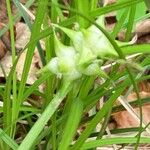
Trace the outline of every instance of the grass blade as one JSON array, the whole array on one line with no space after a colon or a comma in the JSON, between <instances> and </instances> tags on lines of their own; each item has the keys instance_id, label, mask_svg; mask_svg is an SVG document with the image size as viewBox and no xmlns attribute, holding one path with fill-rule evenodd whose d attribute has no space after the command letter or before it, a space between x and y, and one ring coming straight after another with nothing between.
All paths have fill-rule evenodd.
<instances>
[{"instance_id":1,"label":"grass blade","mask_svg":"<svg viewBox=\"0 0 150 150\"><path fill-rule=\"evenodd\" d=\"M44 127L45 125L52 116L68 92L68 88L70 88L70 83L67 83L67 84L63 86L60 90L54 97L45 109L41 116L34 125L28 133L27 135L19 147L18 150L31 150L29 149L33 146L32 145Z\"/></svg>"},{"instance_id":2,"label":"grass blade","mask_svg":"<svg viewBox=\"0 0 150 150\"><path fill-rule=\"evenodd\" d=\"M72 106L68 117L69 117L68 119L65 127L63 136L59 146L58 150L67 150L73 139L74 134L75 134L79 123L82 116L83 110L83 102L79 99L78 98L74 100Z\"/></svg>"},{"instance_id":3,"label":"grass blade","mask_svg":"<svg viewBox=\"0 0 150 150\"><path fill-rule=\"evenodd\" d=\"M97 147L101 147L114 144L132 144L136 143L137 139L138 138L130 137L116 137L118 138L114 138L108 139L110 138L105 139L97 140L84 143L82 147L80 148L81 150L93 148ZM150 142L150 138L141 137L140 142L142 144L149 144Z\"/></svg>"}]
</instances>

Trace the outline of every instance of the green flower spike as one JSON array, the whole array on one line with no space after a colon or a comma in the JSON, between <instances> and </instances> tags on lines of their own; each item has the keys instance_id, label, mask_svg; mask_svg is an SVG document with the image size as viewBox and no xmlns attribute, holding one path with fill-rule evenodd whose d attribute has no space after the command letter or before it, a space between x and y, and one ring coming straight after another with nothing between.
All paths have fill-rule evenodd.
<instances>
[{"instance_id":1,"label":"green flower spike","mask_svg":"<svg viewBox=\"0 0 150 150\"><path fill-rule=\"evenodd\" d=\"M107 74L102 70L101 69L102 61L100 60L96 60L94 61L89 65L85 68L80 69L81 72L86 75L89 76L93 75L97 75L104 78L108 78Z\"/></svg>"},{"instance_id":2,"label":"green flower spike","mask_svg":"<svg viewBox=\"0 0 150 150\"><path fill-rule=\"evenodd\" d=\"M58 58L58 66L59 72L61 72L64 76L65 77L69 79L67 80L73 80L78 78L81 77L81 73L80 73L76 70L76 66L78 59L79 55L75 50L74 48L70 46L66 46L61 43L58 39L56 35L55 36L55 49L56 55Z\"/></svg>"},{"instance_id":3,"label":"green flower spike","mask_svg":"<svg viewBox=\"0 0 150 150\"><path fill-rule=\"evenodd\" d=\"M51 59L48 64L38 71L37 74L38 75L42 73L48 72L49 70L52 74L56 74L58 78L61 78L62 77L62 73L59 72L58 67L58 59L59 58L55 57Z\"/></svg>"},{"instance_id":4,"label":"green flower spike","mask_svg":"<svg viewBox=\"0 0 150 150\"><path fill-rule=\"evenodd\" d=\"M53 26L59 28L60 29L65 33L66 33L68 37L72 40L73 44L73 46L74 46L76 51L79 52L80 52L83 46L82 47L83 42L84 38L83 40L83 35L81 31L76 31L63 27L60 26L56 24L52 24Z\"/></svg>"},{"instance_id":5,"label":"green flower spike","mask_svg":"<svg viewBox=\"0 0 150 150\"><path fill-rule=\"evenodd\" d=\"M55 36L55 32L54 35L55 49L56 57L52 58L48 64L43 68L39 71L39 73L46 72L46 71L50 71L52 73L57 75L57 77L62 78L67 81L72 81L77 79L81 77L82 76L82 72L81 74L76 68L76 65L78 61L79 54L76 52L74 48L70 46L66 46L60 42L56 35Z\"/></svg>"},{"instance_id":6,"label":"green flower spike","mask_svg":"<svg viewBox=\"0 0 150 150\"><path fill-rule=\"evenodd\" d=\"M79 59L78 63L79 67L81 65L86 65L90 64L93 60L95 60L97 56L93 53L88 45L85 41L83 33L80 31L75 31L70 29L64 28L66 27L61 27L57 25L54 25L54 26L59 28L68 35L71 40L72 40L73 44L74 47L77 52L79 52Z\"/></svg>"},{"instance_id":7,"label":"green flower spike","mask_svg":"<svg viewBox=\"0 0 150 150\"><path fill-rule=\"evenodd\" d=\"M112 45L106 37L102 32L102 31L98 29L95 25L91 25L87 30L83 30L84 35L85 39L85 41L90 45L88 46L92 49L93 53L94 53L99 57L103 58L104 57L110 57L115 58L113 57L118 57L118 55L116 51L115 50ZM122 47L120 46L125 46L134 44L136 40L136 38L133 38L133 41L129 42L123 42L115 40L118 45L118 46ZM100 16L96 21L96 23L100 25L105 29L104 20L104 16Z\"/></svg>"},{"instance_id":8,"label":"green flower spike","mask_svg":"<svg viewBox=\"0 0 150 150\"><path fill-rule=\"evenodd\" d=\"M76 58L77 56L74 48L70 46L66 46L61 43L58 39L56 35L55 36L55 49L56 55L58 58L58 67L60 72L65 73L70 72L72 69L73 68L75 67L75 62L77 58Z\"/></svg>"},{"instance_id":9,"label":"green flower spike","mask_svg":"<svg viewBox=\"0 0 150 150\"><path fill-rule=\"evenodd\" d=\"M85 39L93 53L98 57L103 58L108 56L113 57L117 57L118 55L116 51L115 51L113 47L108 40L101 32L100 30L97 32L96 33L94 29L94 32L90 27L88 30L84 31L84 33Z\"/></svg>"},{"instance_id":10,"label":"green flower spike","mask_svg":"<svg viewBox=\"0 0 150 150\"><path fill-rule=\"evenodd\" d=\"M95 25L91 25L87 30L83 30L84 36L86 43L88 43L89 47L90 47L94 54L101 58L109 56L110 57L116 57L118 56L117 52L116 52L111 44L104 34L103 34L101 30L98 29ZM104 25L103 16L99 17L96 21L96 23L100 25L104 28Z\"/></svg>"}]
</instances>

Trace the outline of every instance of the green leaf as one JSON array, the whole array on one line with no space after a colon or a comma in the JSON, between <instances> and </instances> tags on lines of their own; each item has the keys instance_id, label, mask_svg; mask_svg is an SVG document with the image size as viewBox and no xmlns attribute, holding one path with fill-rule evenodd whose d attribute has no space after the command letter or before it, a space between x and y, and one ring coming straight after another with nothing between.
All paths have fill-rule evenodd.
<instances>
[{"instance_id":1,"label":"green leaf","mask_svg":"<svg viewBox=\"0 0 150 150\"><path fill-rule=\"evenodd\" d=\"M144 2L143 2L136 4L136 9L135 16L134 20L136 20L142 17L146 14L146 10L147 10L146 6ZM118 22L121 18L121 17L123 14L125 10L126 9L121 9L117 11L117 17L116 15ZM129 16L127 16L125 22L128 22L129 18ZM120 2L124 0L119 0Z\"/></svg>"},{"instance_id":2,"label":"green leaf","mask_svg":"<svg viewBox=\"0 0 150 150\"><path fill-rule=\"evenodd\" d=\"M40 117L33 126L24 139L18 149L19 150L30 150L32 146L32 145L36 140L36 139L39 135L45 126L48 121L52 116L64 98L67 94L70 89L69 90L70 86L70 83L64 83L60 90L57 93L51 101L43 112Z\"/></svg>"},{"instance_id":3,"label":"green leaf","mask_svg":"<svg viewBox=\"0 0 150 150\"><path fill-rule=\"evenodd\" d=\"M108 138L106 139L96 140L84 143L81 149L81 150L95 148L95 147L99 147L115 144L127 144L125 143L130 144L128 143L132 144L136 143L137 138L131 137L116 137L118 138L114 138L108 139ZM146 144L150 143L150 138L141 137L140 142L142 144Z\"/></svg>"},{"instance_id":4,"label":"green leaf","mask_svg":"<svg viewBox=\"0 0 150 150\"><path fill-rule=\"evenodd\" d=\"M144 0L146 5L149 10L150 8L150 1L148 0Z\"/></svg>"},{"instance_id":5,"label":"green leaf","mask_svg":"<svg viewBox=\"0 0 150 150\"><path fill-rule=\"evenodd\" d=\"M75 134L80 121L82 116L83 110L83 102L79 99L77 97L77 100L76 98L72 104L70 112L68 118L67 122L65 127L63 136L58 149L60 150L64 149L62 150L67 150L72 141Z\"/></svg>"},{"instance_id":6,"label":"green leaf","mask_svg":"<svg viewBox=\"0 0 150 150\"><path fill-rule=\"evenodd\" d=\"M8 145L14 150L16 150L18 148L18 144L12 139L1 129L0 130L0 137L6 144L7 142L7 146Z\"/></svg>"}]
</instances>

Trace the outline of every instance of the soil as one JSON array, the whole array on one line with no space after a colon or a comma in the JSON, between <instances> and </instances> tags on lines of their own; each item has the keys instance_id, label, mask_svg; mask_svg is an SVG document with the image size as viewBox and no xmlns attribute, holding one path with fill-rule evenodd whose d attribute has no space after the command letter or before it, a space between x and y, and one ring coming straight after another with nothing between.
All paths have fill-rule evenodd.
<instances>
[{"instance_id":1,"label":"soil","mask_svg":"<svg viewBox=\"0 0 150 150\"><path fill-rule=\"evenodd\" d=\"M11 49L11 45L10 42L11 44L10 40L10 36L9 31L5 32L0 39L0 59L4 57L7 51ZM0 30L2 30L6 25L7 23L8 25L8 18L6 6L6 1L4 0L0 0ZM11 0L12 11L14 15L15 14L17 10L16 9L13 3L12 2ZM14 28L15 30L15 25Z\"/></svg>"}]
</instances>

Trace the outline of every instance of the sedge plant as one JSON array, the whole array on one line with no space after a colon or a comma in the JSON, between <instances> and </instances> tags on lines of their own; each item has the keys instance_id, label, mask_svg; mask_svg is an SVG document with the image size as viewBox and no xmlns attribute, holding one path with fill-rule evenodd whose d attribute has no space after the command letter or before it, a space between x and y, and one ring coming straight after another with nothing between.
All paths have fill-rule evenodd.
<instances>
[{"instance_id":1,"label":"sedge plant","mask_svg":"<svg viewBox=\"0 0 150 150\"><path fill-rule=\"evenodd\" d=\"M26 12L21 6L18 0L14 0L14 3L17 7L22 17L31 30L31 37L29 42L25 48L27 52L22 75L21 81L17 81L15 73L17 63L19 59L15 55L15 51L13 33L13 19L8 0L8 11L10 21L8 26L11 30L13 57L13 66L9 74L6 78L6 84L0 86L3 105L0 110L3 115L1 120L3 125L0 133L1 137L0 146L1 149L27 150L34 149L72 150L87 149L91 149L116 144L135 144L135 149L137 149L139 144L150 143L150 138L140 136L148 126L143 127L142 110L141 108L145 101L139 97L139 93L137 85L139 82L150 78L149 75L142 76L145 69L149 67L149 56L145 57L145 53L149 54L150 44L133 45L130 41L135 23L146 15L146 6L143 7L142 16L136 13L136 9L140 4L144 5L145 0L120 0L116 3L109 6L101 6L98 0L93 0L89 1L85 0L75 0L62 2L57 0L28 1L26 6L34 5L36 7L35 22L31 22ZM118 97L123 96L124 91L129 87L133 87L137 95L137 101L133 104L139 105L140 109L140 117L141 119L139 127L119 130L115 129L110 132L114 134L133 132L137 135L127 137L108 137L105 132L112 112L123 110L122 105L117 108L114 105ZM37 46L40 56L42 62L46 62L37 73L38 79L30 86L26 85L26 82L36 46ZM107 32L105 26L105 14L114 11L115 9L118 13L117 17L118 21L111 32ZM38 104L34 98L32 103L28 106L23 102L31 100L30 94L34 94L41 98L42 103ZM125 41L121 42L115 39L120 30L126 28ZM130 55L140 53L141 59L135 59L133 63L127 61L126 56ZM103 64L114 61L109 73L103 69ZM97 110L96 107L99 102L104 96L108 97L103 106ZM19 139L16 138L19 133L18 127L23 126L25 130ZM45 57L43 50L40 45L39 40L45 41ZM37 87L42 84L46 85L42 93ZM124 64L125 69L120 72L118 68ZM103 125L97 132L96 128L99 123ZM89 112L93 112L90 116L86 117ZM23 125L23 121L27 121L27 125ZM85 127L84 131L81 126Z\"/></svg>"}]
</instances>

